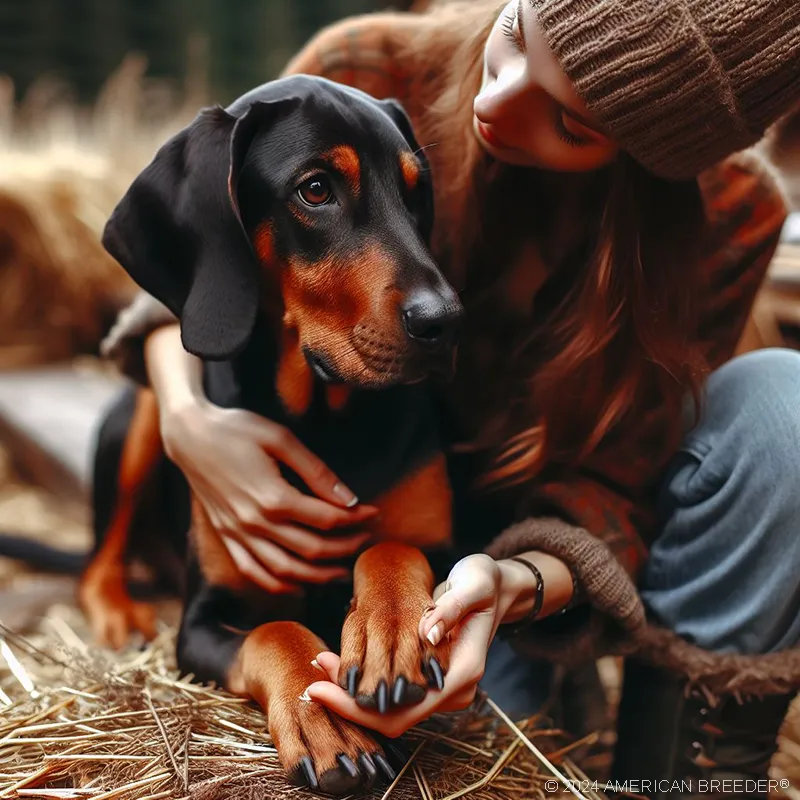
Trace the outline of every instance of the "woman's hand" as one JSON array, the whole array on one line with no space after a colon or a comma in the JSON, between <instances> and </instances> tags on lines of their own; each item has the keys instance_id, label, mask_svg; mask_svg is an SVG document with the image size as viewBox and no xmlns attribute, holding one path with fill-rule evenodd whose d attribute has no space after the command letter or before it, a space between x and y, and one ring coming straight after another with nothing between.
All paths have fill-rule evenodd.
<instances>
[{"instance_id":1,"label":"woman's hand","mask_svg":"<svg viewBox=\"0 0 800 800\"><path fill-rule=\"evenodd\" d=\"M269 591L292 591L291 582L322 583L348 576L347 570L310 563L318 560L339 558L352 554L368 540L368 534L341 536L323 536L308 529L326 531L363 522L375 515L376 509L366 506L352 507L358 500L318 458L300 443L288 429L247 411L221 408L205 403L187 406L169 418L162 430L166 453L182 470L215 529L222 535L229 552L241 571ZM300 476L318 497L307 495L294 488L280 475L279 462L285 464Z\"/></svg>"},{"instance_id":2,"label":"woman's hand","mask_svg":"<svg viewBox=\"0 0 800 800\"><path fill-rule=\"evenodd\" d=\"M311 684L306 691L306 697L326 706L345 718L390 737L397 737L435 713L462 710L472 703L484 671L489 648L500 623L512 623L524 618L533 607L537 586L533 572L523 564L509 560L496 561L485 554L473 554L459 561L452 569L446 583L438 585L434 593L435 606L420 619L419 634L435 645L447 635L451 637L450 665L441 691L430 690L419 704L381 714L362 709L348 693L338 686L339 656L329 652L320 653L315 660L328 678ZM566 564L554 557L539 551L521 555L536 565L542 577L544 595L541 616L551 614L568 604L573 592L572 577Z\"/></svg>"},{"instance_id":3,"label":"woman's hand","mask_svg":"<svg viewBox=\"0 0 800 800\"><path fill-rule=\"evenodd\" d=\"M486 555L476 554L464 558L454 566L446 583L438 587L434 594L435 608L425 614L420 622L419 635L437 643L449 633L451 637L450 665L441 691L429 690L424 700L415 705L381 714L363 709L336 683L339 669L339 656L329 652L319 654L316 660L329 679L310 684L306 692L307 697L328 707L344 718L391 737L397 737L434 713L459 710L468 707L473 700L484 671L489 646L507 609L515 600L512 584L504 585L505 566Z\"/></svg>"},{"instance_id":4,"label":"woman's hand","mask_svg":"<svg viewBox=\"0 0 800 800\"><path fill-rule=\"evenodd\" d=\"M359 505L356 497L319 458L310 452L288 429L255 414L240 409L223 409L208 402L203 393L201 363L183 350L177 325L155 331L147 341L146 357L151 383L159 399L161 434L166 453L183 472L215 529L220 532L232 558L245 575L271 592L297 592L300 583L323 583L348 576L347 570L312 563L319 560L342 558L354 553L368 540L368 534L336 536L314 533L360 524L376 515L378 509ZM280 474L279 462L296 472L317 496L309 496L292 487Z\"/></svg>"}]
</instances>

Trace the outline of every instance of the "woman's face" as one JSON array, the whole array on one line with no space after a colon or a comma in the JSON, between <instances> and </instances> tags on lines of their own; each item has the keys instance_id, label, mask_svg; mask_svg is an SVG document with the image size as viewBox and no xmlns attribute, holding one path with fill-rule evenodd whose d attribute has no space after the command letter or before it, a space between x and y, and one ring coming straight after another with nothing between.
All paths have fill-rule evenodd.
<instances>
[{"instance_id":1,"label":"woman's face","mask_svg":"<svg viewBox=\"0 0 800 800\"><path fill-rule=\"evenodd\" d=\"M485 47L483 81L481 89L474 101L474 129L479 142L496 159L513 165L530 166L555 171L591 171L607 164L614 158L617 148L585 106L546 43L529 0L512 0L504 9L492 29Z\"/></svg>"}]
</instances>

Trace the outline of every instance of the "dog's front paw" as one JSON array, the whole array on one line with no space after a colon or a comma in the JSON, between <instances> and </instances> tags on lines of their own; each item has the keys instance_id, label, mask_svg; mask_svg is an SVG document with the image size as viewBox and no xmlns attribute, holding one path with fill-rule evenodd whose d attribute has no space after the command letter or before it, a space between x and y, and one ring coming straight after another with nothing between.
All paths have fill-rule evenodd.
<instances>
[{"instance_id":1,"label":"dog's front paw","mask_svg":"<svg viewBox=\"0 0 800 800\"><path fill-rule=\"evenodd\" d=\"M322 705L282 692L268 706L269 730L283 766L293 784L326 794L340 796L369 790L393 780L409 756L398 743L383 740L352 723L337 717ZM318 678L310 673L305 679L309 683Z\"/></svg>"},{"instance_id":2,"label":"dog's front paw","mask_svg":"<svg viewBox=\"0 0 800 800\"><path fill-rule=\"evenodd\" d=\"M422 701L429 689L442 690L449 663L450 646L448 637L435 646L419 636L419 625L423 614L434 605L429 590L429 581L420 579L421 572L417 558L400 550L401 557L397 568L380 574L377 570L366 586L355 596L343 628L338 682L363 708L376 709L382 714L394 707L408 706Z\"/></svg>"}]
</instances>

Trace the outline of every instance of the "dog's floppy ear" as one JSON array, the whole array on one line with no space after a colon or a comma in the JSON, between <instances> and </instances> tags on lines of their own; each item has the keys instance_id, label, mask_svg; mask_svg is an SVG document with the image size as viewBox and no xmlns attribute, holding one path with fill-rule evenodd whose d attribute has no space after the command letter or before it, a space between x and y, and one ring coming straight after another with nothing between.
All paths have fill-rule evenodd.
<instances>
[{"instance_id":1,"label":"dog's floppy ear","mask_svg":"<svg viewBox=\"0 0 800 800\"><path fill-rule=\"evenodd\" d=\"M186 350L204 359L217 360L229 358L243 348L252 332L260 300L260 276L257 262L240 220L234 194L239 172L256 129L270 124L296 104L296 98L254 103L239 119L218 107L203 110L190 125L161 147L152 161L137 177L110 217L103 234L103 245L141 287L165 304L180 319L183 344Z\"/></svg>"},{"instance_id":2,"label":"dog's floppy ear","mask_svg":"<svg viewBox=\"0 0 800 800\"><path fill-rule=\"evenodd\" d=\"M421 163L423 168L420 176L421 192L423 197L420 224L420 231L425 242L430 244L434 221L434 201L433 184L428 160L416 137L410 118L402 105L396 99L390 98L378 101L378 105L386 112L395 123L403 135L410 147Z\"/></svg>"}]
</instances>

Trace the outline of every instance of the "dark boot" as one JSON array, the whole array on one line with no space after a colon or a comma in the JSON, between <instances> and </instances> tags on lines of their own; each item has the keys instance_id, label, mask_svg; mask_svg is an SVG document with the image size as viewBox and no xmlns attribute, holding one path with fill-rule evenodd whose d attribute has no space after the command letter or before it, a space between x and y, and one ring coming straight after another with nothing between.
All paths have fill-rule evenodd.
<instances>
[{"instance_id":1,"label":"dark boot","mask_svg":"<svg viewBox=\"0 0 800 800\"><path fill-rule=\"evenodd\" d=\"M767 770L777 747L776 739L793 695L772 695L739 703L734 696L722 696L713 707L699 690L692 690L686 696L684 682L674 674L627 659L617 728L618 737L612 770L612 784L657 800L685 800L696 797L706 799L717 796L732 800L739 798L767 798L769 785ZM639 781L638 788L630 785L631 781ZM627 780L627 788L620 785Z\"/></svg>"}]
</instances>

